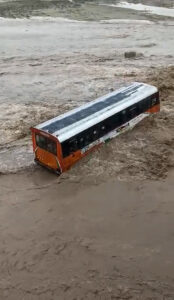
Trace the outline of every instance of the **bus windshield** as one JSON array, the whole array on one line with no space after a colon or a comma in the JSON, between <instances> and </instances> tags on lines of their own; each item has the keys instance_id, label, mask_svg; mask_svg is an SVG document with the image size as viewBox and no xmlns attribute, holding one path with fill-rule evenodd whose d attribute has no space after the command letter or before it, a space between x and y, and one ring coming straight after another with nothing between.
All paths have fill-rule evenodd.
<instances>
[{"instance_id":1,"label":"bus windshield","mask_svg":"<svg viewBox=\"0 0 174 300\"><path fill-rule=\"evenodd\" d=\"M38 134L36 134L36 145L40 148L45 150L55 155L57 155L57 149L56 142L48 138Z\"/></svg>"}]
</instances>

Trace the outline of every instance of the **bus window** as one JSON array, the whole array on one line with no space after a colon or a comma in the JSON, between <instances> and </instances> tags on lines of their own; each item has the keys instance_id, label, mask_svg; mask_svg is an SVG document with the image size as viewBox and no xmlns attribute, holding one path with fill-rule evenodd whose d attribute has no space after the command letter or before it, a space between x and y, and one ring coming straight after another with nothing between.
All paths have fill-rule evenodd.
<instances>
[{"instance_id":1,"label":"bus window","mask_svg":"<svg viewBox=\"0 0 174 300\"><path fill-rule=\"evenodd\" d=\"M154 95L151 101L151 105L153 106L156 105L157 101L157 99Z\"/></svg>"},{"instance_id":2,"label":"bus window","mask_svg":"<svg viewBox=\"0 0 174 300\"><path fill-rule=\"evenodd\" d=\"M139 109L140 113L144 113L148 108L148 103L147 99L142 100L139 104Z\"/></svg>"},{"instance_id":3,"label":"bus window","mask_svg":"<svg viewBox=\"0 0 174 300\"><path fill-rule=\"evenodd\" d=\"M105 133L107 130L107 132L111 131L116 128L117 124L116 125L117 121L115 116L111 116L113 117L109 117L105 122L105 128L106 126Z\"/></svg>"},{"instance_id":4,"label":"bus window","mask_svg":"<svg viewBox=\"0 0 174 300\"><path fill-rule=\"evenodd\" d=\"M96 127L93 131L93 135L92 139L93 141L97 140L97 139L99 135L99 133Z\"/></svg>"},{"instance_id":5,"label":"bus window","mask_svg":"<svg viewBox=\"0 0 174 300\"><path fill-rule=\"evenodd\" d=\"M42 149L43 149L55 155L57 155L57 149L56 142L52 140L41 135L36 134L36 145Z\"/></svg>"},{"instance_id":6,"label":"bus window","mask_svg":"<svg viewBox=\"0 0 174 300\"><path fill-rule=\"evenodd\" d=\"M84 139L85 138L81 137L79 139L79 147L81 150L84 146Z\"/></svg>"},{"instance_id":7,"label":"bus window","mask_svg":"<svg viewBox=\"0 0 174 300\"><path fill-rule=\"evenodd\" d=\"M90 144L92 139L91 138L89 134L89 133L85 135L84 140L84 145L86 146Z\"/></svg>"},{"instance_id":8,"label":"bus window","mask_svg":"<svg viewBox=\"0 0 174 300\"><path fill-rule=\"evenodd\" d=\"M69 149L68 141L66 141L62 143L62 149L63 157L66 157L70 154Z\"/></svg>"},{"instance_id":9,"label":"bus window","mask_svg":"<svg viewBox=\"0 0 174 300\"><path fill-rule=\"evenodd\" d=\"M57 154L57 150L56 143L53 141L49 139L47 139L47 151L52 153L56 155Z\"/></svg>"},{"instance_id":10,"label":"bus window","mask_svg":"<svg viewBox=\"0 0 174 300\"><path fill-rule=\"evenodd\" d=\"M127 115L126 110L123 110L121 113L121 117L122 123L126 123L127 119Z\"/></svg>"},{"instance_id":11,"label":"bus window","mask_svg":"<svg viewBox=\"0 0 174 300\"><path fill-rule=\"evenodd\" d=\"M45 137L40 135L36 135L36 145L41 148L46 150L47 148L47 142Z\"/></svg>"},{"instance_id":12,"label":"bus window","mask_svg":"<svg viewBox=\"0 0 174 300\"><path fill-rule=\"evenodd\" d=\"M72 153L78 150L78 144L76 139L73 139L69 141L69 152Z\"/></svg>"},{"instance_id":13,"label":"bus window","mask_svg":"<svg viewBox=\"0 0 174 300\"><path fill-rule=\"evenodd\" d=\"M101 127L100 132L100 137L106 134L107 132L106 124L105 126L104 123Z\"/></svg>"},{"instance_id":14,"label":"bus window","mask_svg":"<svg viewBox=\"0 0 174 300\"><path fill-rule=\"evenodd\" d=\"M149 98L146 98L147 104L147 109L151 108L151 97L147 97Z\"/></svg>"},{"instance_id":15,"label":"bus window","mask_svg":"<svg viewBox=\"0 0 174 300\"><path fill-rule=\"evenodd\" d=\"M129 110L129 118L131 119L137 116L138 112L137 114L137 108L135 105L133 108L132 106Z\"/></svg>"}]
</instances>

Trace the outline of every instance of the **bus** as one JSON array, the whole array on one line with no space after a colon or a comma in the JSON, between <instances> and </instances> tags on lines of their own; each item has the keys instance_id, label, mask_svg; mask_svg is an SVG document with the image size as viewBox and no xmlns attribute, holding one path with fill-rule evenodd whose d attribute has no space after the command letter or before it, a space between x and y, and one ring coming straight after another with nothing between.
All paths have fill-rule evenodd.
<instances>
[{"instance_id":1,"label":"bus","mask_svg":"<svg viewBox=\"0 0 174 300\"><path fill-rule=\"evenodd\" d=\"M32 135L33 149L35 157L35 162L54 171L59 175L63 172L69 170L72 165L93 150L97 148L103 143L105 143L125 131L132 128L143 119L150 114L156 113L160 111L159 91L156 87L145 83L134 82L134 83L115 91L63 114L36 126L31 128Z\"/></svg>"}]
</instances>

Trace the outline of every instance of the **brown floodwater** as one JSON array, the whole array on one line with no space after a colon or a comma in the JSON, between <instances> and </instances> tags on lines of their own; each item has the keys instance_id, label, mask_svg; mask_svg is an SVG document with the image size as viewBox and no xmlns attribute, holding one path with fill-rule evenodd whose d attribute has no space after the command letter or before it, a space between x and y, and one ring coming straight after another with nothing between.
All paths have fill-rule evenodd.
<instances>
[{"instance_id":1,"label":"brown floodwater","mask_svg":"<svg viewBox=\"0 0 174 300\"><path fill-rule=\"evenodd\" d=\"M174 243L173 225L174 139L174 78L173 55L174 43L173 18L152 16L132 10L102 6L87 2L77 6L70 2L66 9L62 1L58 1L54 9L45 1L45 6L40 8L42 1L27 1L24 9L24 1L10 3L0 3L0 15L13 18L0 18L0 240L0 300L48 300L139 299L174 299L173 281L174 277L173 259ZM109 92L131 81L141 81L153 84L160 88L161 112L146 119L132 130L120 136L79 162L68 172L59 177L34 164L30 132L30 127ZM138 55L133 59L126 59L123 54L127 51L135 51ZM161 6L164 1L154 0L153 5ZM38 16L30 19L21 19L27 16Z\"/></svg>"},{"instance_id":2,"label":"brown floodwater","mask_svg":"<svg viewBox=\"0 0 174 300\"><path fill-rule=\"evenodd\" d=\"M111 179L101 184L94 184L74 182L61 181L53 175L43 170L39 170L33 174L29 172L0 176L0 230L1 234L0 253L0 267L1 271L0 288L0 299L16 300L23 299L30 300L73 299L146 299L173 299L174 295L173 282L174 275L173 260L174 238L173 229L174 212L173 190L174 172L170 173L166 180L125 183Z\"/></svg>"}]
</instances>

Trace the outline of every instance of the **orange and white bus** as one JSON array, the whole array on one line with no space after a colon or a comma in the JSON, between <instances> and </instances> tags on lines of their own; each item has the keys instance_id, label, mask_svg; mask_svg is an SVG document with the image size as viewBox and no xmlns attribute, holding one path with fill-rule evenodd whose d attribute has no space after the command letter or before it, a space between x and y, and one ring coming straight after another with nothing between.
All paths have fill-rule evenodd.
<instances>
[{"instance_id":1,"label":"orange and white bus","mask_svg":"<svg viewBox=\"0 0 174 300\"><path fill-rule=\"evenodd\" d=\"M45 122L35 127L31 128L32 134L33 148L36 162L54 171L59 174L69 169L73 164L103 143L104 143L128 129L132 128L145 117L150 114L158 112L160 109L159 93L157 88L147 84L136 82L88 103L59 116Z\"/></svg>"}]
</instances>

